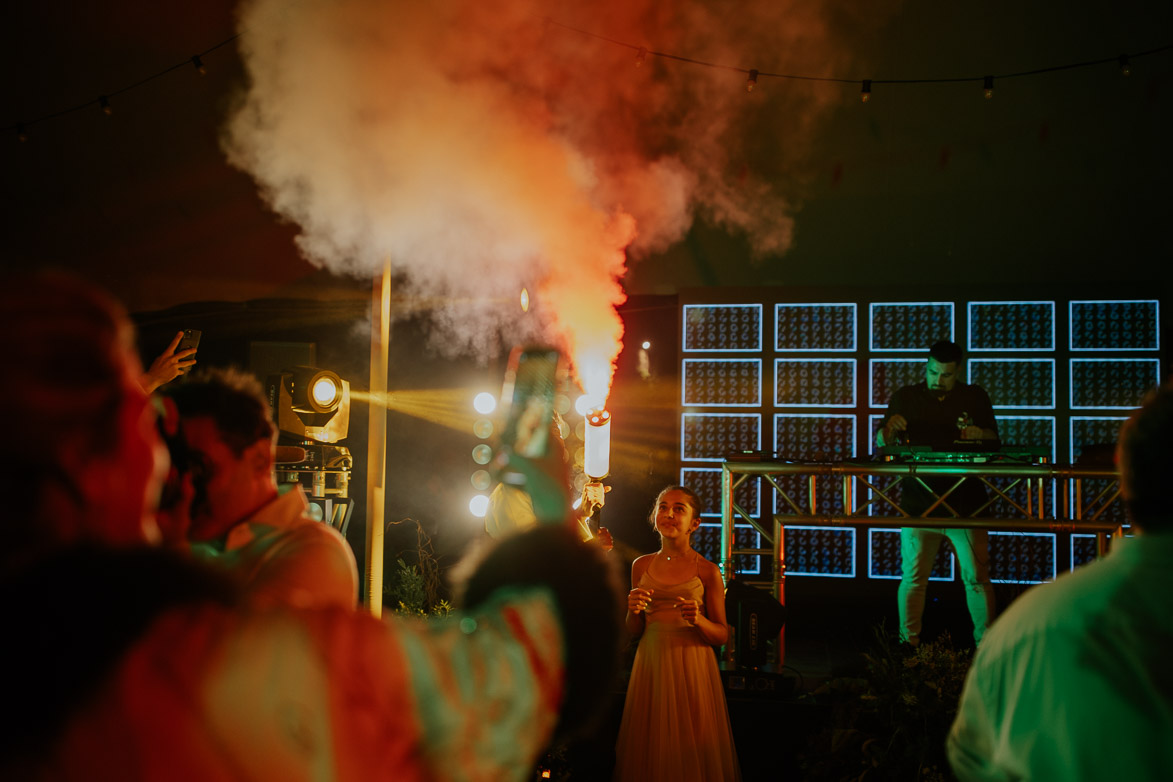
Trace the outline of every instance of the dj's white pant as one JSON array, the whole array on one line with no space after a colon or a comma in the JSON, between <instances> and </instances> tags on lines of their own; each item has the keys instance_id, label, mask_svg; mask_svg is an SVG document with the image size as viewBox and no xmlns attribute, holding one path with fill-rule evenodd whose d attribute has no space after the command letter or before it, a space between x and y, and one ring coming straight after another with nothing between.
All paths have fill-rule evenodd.
<instances>
[{"instance_id":1,"label":"dj's white pant","mask_svg":"<svg viewBox=\"0 0 1173 782\"><path fill-rule=\"evenodd\" d=\"M973 623L975 644L980 642L994 612L994 596L988 569L988 536L985 529L901 528L902 578L898 591L898 607L902 640L915 644L919 643L928 582L938 548L946 537L951 541L958 561L968 609Z\"/></svg>"}]
</instances>

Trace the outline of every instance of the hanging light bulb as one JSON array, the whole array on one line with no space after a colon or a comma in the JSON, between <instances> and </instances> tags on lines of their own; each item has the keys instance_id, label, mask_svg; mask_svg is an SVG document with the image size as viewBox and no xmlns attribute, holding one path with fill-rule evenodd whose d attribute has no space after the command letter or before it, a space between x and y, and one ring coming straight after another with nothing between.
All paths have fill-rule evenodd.
<instances>
[{"instance_id":1,"label":"hanging light bulb","mask_svg":"<svg viewBox=\"0 0 1173 782\"><path fill-rule=\"evenodd\" d=\"M1121 54L1118 58L1118 62L1121 73L1124 76L1131 76L1131 70L1129 58L1126 54Z\"/></svg>"},{"instance_id":2,"label":"hanging light bulb","mask_svg":"<svg viewBox=\"0 0 1173 782\"><path fill-rule=\"evenodd\" d=\"M861 102L866 103L870 100L872 80L866 79L862 81L860 96Z\"/></svg>"},{"instance_id":3,"label":"hanging light bulb","mask_svg":"<svg viewBox=\"0 0 1173 782\"><path fill-rule=\"evenodd\" d=\"M113 111L107 96L101 95L98 99L100 110L107 116L112 116Z\"/></svg>"},{"instance_id":4,"label":"hanging light bulb","mask_svg":"<svg viewBox=\"0 0 1173 782\"><path fill-rule=\"evenodd\" d=\"M757 79L759 71L756 69L749 70L749 72L746 84L746 92L752 92L757 84Z\"/></svg>"},{"instance_id":5,"label":"hanging light bulb","mask_svg":"<svg viewBox=\"0 0 1173 782\"><path fill-rule=\"evenodd\" d=\"M635 62L635 67L641 67L644 63L647 53L647 48L641 46L638 51Z\"/></svg>"},{"instance_id":6,"label":"hanging light bulb","mask_svg":"<svg viewBox=\"0 0 1173 782\"><path fill-rule=\"evenodd\" d=\"M198 54L191 57L191 63L196 70L201 76L206 75L207 71L199 55Z\"/></svg>"},{"instance_id":7,"label":"hanging light bulb","mask_svg":"<svg viewBox=\"0 0 1173 782\"><path fill-rule=\"evenodd\" d=\"M16 130L17 140L22 143L27 141L28 137L27 132L23 123L17 123Z\"/></svg>"},{"instance_id":8,"label":"hanging light bulb","mask_svg":"<svg viewBox=\"0 0 1173 782\"><path fill-rule=\"evenodd\" d=\"M993 76L988 75L984 77L983 94L986 99L991 99L993 95Z\"/></svg>"}]
</instances>

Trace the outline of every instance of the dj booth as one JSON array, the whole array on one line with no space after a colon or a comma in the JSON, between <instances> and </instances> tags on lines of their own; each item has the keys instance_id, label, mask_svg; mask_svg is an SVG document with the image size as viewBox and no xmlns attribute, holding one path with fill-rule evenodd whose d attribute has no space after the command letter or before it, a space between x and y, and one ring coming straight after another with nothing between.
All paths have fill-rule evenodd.
<instances>
[{"instance_id":1,"label":"dj booth","mask_svg":"<svg viewBox=\"0 0 1173 782\"><path fill-rule=\"evenodd\" d=\"M735 579L735 556L758 555L771 564L761 572L769 580L749 581L767 587L784 606L787 563L786 527L876 527L980 528L992 531L1094 533L1096 557L1106 552L1108 534L1121 535L1119 473L1112 467L1048 464L1049 448L1002 445L980 441L961 441L942 447L896 445L878 449L877 460L830 463L769 461L753 454L723 461L720 480L721 508L720 560L727 584ZM757 517L736 502L739 486L757 476L775 492L775 514ZM960 513L949 503L954 492L967 479L981 482L989 500L968 512ZM901 505L899 486L905 480L918 482L932 497L931 505L922 515L912 516ZM753 527L771 548L735 548L735 523ZM766 667L781 666L785 658L785 630L783 626L767 659ZM737 645L726 648L726 667L739 665Z\"/></svg>"}]
</instances>

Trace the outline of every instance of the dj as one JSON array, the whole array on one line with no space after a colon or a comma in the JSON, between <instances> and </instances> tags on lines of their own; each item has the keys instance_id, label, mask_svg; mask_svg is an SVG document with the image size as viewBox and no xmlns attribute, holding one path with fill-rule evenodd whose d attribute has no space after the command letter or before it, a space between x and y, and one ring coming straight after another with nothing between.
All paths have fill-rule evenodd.
<instances>
[{"instance_id":1,"label":"dj","mask_svg":"<svg viewBox=\"0 0 1173 782\"><path fill-rule=\"evenodd\" d=\"M958 440L998 440L997 426L988 394L980 387L958 381L964 357L960 348L952 342L942 341L931 346L925 369L925 382L904 386L894 393L875 441L880 446L902 444L931 446L934 450L950 451ZM975 643L979 643L994 613L994 598L988 572L988 537L985 529L901 528L902 577L898 594L901 639L915 647L919 644L928 581L937 550L945 536L952 542L959 564L969 612L973 622ZM933 504L954 485L955 477L904 478L901 487L901 507L911 516L970 516L987 501L985 489L978 480L969 477L933 508Z\"/></svg>"}]
</instances>

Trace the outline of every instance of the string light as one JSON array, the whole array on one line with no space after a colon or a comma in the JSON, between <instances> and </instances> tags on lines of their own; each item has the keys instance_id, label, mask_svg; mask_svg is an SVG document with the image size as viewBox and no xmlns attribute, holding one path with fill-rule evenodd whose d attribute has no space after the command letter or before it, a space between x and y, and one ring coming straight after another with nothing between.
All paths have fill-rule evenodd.
<instances>
[{"instance_id":1,"label":"string light","mask_svg":"<svg viewBox=\"0 0 1173 782\"><path fill-rule=\"evenodd\" d=\"M111 116L113 112L113 110L109 102L108 96L100 95L98 99L99 106L104 115Z\"/></svg>"},{"instance_id":2,"label":"string light","mask_svg":"<svg viewBox=\"0 0 1173 782\"><path fill-rule=\"evenodd\" d=\"M1100 59L1050 66L1027 71L999 74L996 78L1017 78L1099 65L1112 62L1118 65L1123 76L1131 75L1131 59L1164 53L1173 50L1173 42L1147 50ZM557 22L547 17L543 20L546 31L553 26L637 51L636 66L640 67L649 55L714 69L738 71L748 73L745 69L647 49ZM207 73L201 58L241 37L238 33L201 52L163 70L110 93L114 95L137 88L177 69L190 65L202 74ZM864 80L860 99L867 103L871 84L915 84L973 82L977 76L948 78L873 79ZM849 84L857 83L856 79L764 72L754 69L749 71L746 86L747 91L752 91L760 75L782 79ZM25 122L6 125L3 129L16 131L19 138L25 141L27 128L39 122L46 121L84 110L93 105L92 101L52 112ZM992 83L995 75L983 77L985 97L992 98ZM107 101L101 108L108 114L112 112Z\"/></svg>"},{"instance_id":3,"label":"string light","mask_svg":"<svg viewBox=\"0 0 1173 782\"><path fill-rule=\"evenodd\" d=\"M17 140L22 143L28 141L28 136L23 123L16 123L16 132Z\"/></svg>"},{"instance_id":4,"label":"string light","mask_svg":"<svg viewBox=\"0 0 1173 782\"><path fill-rule=\"evenodd\" d=\"M872 80L866 79L862 81L860 97L861 97L861 102L866 103L870 100Z\"/></svg>"}]
</instances>

